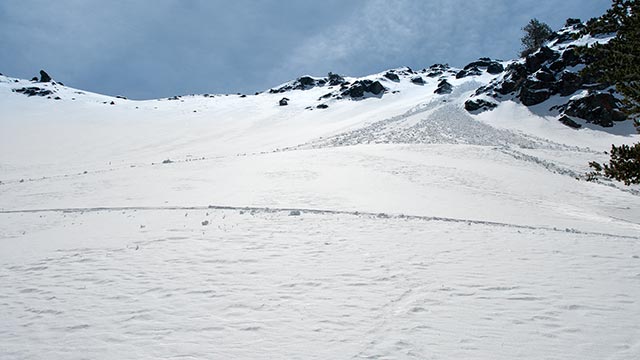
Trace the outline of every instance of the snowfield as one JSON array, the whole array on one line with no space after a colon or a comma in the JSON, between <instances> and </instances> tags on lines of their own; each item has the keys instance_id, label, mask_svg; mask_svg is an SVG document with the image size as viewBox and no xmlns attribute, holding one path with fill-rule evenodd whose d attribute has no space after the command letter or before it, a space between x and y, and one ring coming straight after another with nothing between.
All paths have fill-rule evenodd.
<instances>
[{"instance_id":1,"label":"snowfield","mask_svg":"<svg viewBox=\"0 0 640 360\"><path fill-rule=\"evenodd\" d=\"M495 77L488 74L460 79L444 74L455 89L451 95L434 95L439 79L425 77L425 85L416 85L403 76L399 82L381 81L388 90L381 98L319 100L328 90L325 86L282 94L187 96L172 100L133 101L88 93L55 84L37 85L56 90L60 100L14 93L13 88L33 85L30 81L0 77L0 359L241 359L264 358L299 359L640 359L640 189L605 181L585 182L589 160L605 161L611 144L640 142L626 123L605 131L597 128L570 129L543 111L533 111L515 102L504 102L495 110L471 116L462 105L473 91ZM277 105L282 97L290 98L288 107Z\"/></svg>"}]
</instances>

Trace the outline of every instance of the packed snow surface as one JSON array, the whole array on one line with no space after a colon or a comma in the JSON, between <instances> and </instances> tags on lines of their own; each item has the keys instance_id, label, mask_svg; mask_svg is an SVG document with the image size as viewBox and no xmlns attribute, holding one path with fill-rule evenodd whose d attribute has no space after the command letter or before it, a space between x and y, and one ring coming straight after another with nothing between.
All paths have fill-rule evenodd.
<instances>
[{"instance_id":1,"label":"packed snow surface","mask_svg":"<svg viewBox=\"0 0 640 360\"><path fill-rule=\"evenodd\" d=\"M461 79L445 74L455 91L448 95L433 94L440 79L424 77L424 85L414 85L407 76L396 82L380 80L388 91L382 96L321 100L328 87L289 91L284 94L185 96L172 100L129 101L46 83L61 100L25 96L10 89L32 84L0 75L0 359L241 359L264 358L299 359L638 359L640 354L640 189L606 181L584 182L589 160L605 161L610 145L640 141L623 123L608 131L592 128L574 130L514 102L504 102L495 110L472 116L462 106L473 90L495 78L487 74ZM287 107L278 105L283 96L289 99Z\"/></svg>"}]
</instances>

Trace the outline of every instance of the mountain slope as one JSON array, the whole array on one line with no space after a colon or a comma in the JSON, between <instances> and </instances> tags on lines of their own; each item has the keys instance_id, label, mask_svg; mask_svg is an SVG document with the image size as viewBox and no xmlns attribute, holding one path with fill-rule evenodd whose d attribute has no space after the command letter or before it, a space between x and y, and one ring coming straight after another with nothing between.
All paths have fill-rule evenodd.
<instances>
[{"instance_id":1,"label":"mountain slope","mask_svg":"<svg viewBox=\"0 0 640 360\"><path fill-rule=\"evenodd\" d=\"M600 358L631 359L640 355L638 290L640 241L640 188L583 181L590 160L603 161L610 145L640 141L626 121L605 129L575 118L583 127L577 130L559 123L560 113L549 109L579 95L553 96L527 108L516 93L497 98L488 93L509 76L509 66L526 60L507 62L484 59L465 70L439 65L418 71L403 67L362 78L305 76L256 95L191 95L142 102L89 93L51 82L40 83L0 76L0 288L0 353L2 358L65 358L83 356L112 359L209 357L338 358ZM497 105L488 111L467 111L466 103L480 98Z\"/></svg>"}]
</instances>

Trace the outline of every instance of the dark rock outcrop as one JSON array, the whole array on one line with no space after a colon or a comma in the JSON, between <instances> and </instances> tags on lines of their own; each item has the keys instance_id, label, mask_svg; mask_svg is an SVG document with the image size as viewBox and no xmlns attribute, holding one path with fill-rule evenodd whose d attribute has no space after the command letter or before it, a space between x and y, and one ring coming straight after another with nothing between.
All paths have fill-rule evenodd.
<instances>
[{"instance_id":1,"label":"dark rock outcrop","mask_svg":"<svg viewBox=\"0 0 640 360\"><path fill-rule=\"evenodd\" d=\"M482 74L481 70L479 68L475 67L469 67L471 68L461 70L456 74L456 78L459 79L464 78L470 76L477 76Z\"/></svg>"},{"instance_id":2,"label":"dark rock outcrop","mask_svg":"<svg viewBox=\"0 0 640 360\"><path fill-rule=\"evenodd\" d=\"M423 85L425 84L424 79L420 76L416 76L410 79L413 84L419 85Z\"/></svg>"},{"instance_id":3,"label":"dark rock outcrop","mask_svg":"<svg viewBox=\"0 0 640 360\"><path fill-rule=\"evenodd\" d=\"M621 110L619 101L612 95L608 93L594 93L582 98L571 101L565 105L564 113L567 115L580 118L592 123L605 127L610 127L614 125L614 122L626 121L627 117Z\"/></svg>"},{"instance_id":4,"label":"dark rock outcrop","mask_svg":"<svg viewBox=\"0 0 640 360\"><path fill-rule=\"evenodd\" d=\"M475 100L467 100L464 105L466 110L470 112L472 112L480 110L488 110L497 107L497 104L481 99L477 99Z\"/></svg>"},{"instance_id":5,"label":"dark rock outcrop","mask_svg":"<svg viewBox=\"0 0 640 360\"><path fill-rule=\"evenodd\" d=\"M527 106L531 106L539 104L545 101L550 98L551 92L547 89L542 88L540 89L536 89L530 86L523 86L520 92L519 97L523 105ZM532 82L531 84L536 84L536 82Z\"/></svg>"},{"instance_id":6,"label":"dark rock outcrop","mask_svg":"<svg viewBox=\"0 0 640 360\"><path fill-rule=\"evenodd\" d=\"M329 72L328 75L328 84L331 86L341 85L347 82L346 81L342 76Z\"/></svg>"},{"instance_id":7,"label":"dark rock outcrop","mask_svg":"<svg viewBox=\"0 0 640 360\"><path fill-rule=\"evenodd\" d=\"M437 77L442 75L451 68L446 64L433 64L435 65L431 65L428 69L425 69L428 77Z\"/></svg>"},{"instance_id":8,"label":"dark rock outcrop","mask_svg":"<svg viewBox=\"0 0 640 360\"><path fill-rule=\"evenodd\" d=\"M285 97L283 98L279 101L279 105L282 106L287 106L290 99L289 99Z\"/></svg>"},{"instance_id":9,"label":"dark rock outcrop","mask_svg":"<svg viewBox=\"0 0 640 360\"><path fill-rule=\"evenodd\" d=\"M575 123L572 118L581 118L591 123L610 128L617 121L622 121L627 118L621 110L621 106L613 95L609 92L611 84L600 82L594 76L578 72L577 65L583 64L587 65L595 60L574 45L570 44L565 48L557 51L545 46L521 61L509 64L504 71L504 76L497 78L488 85L478 89L474 96L486 95L497 99L508 96L512 100L514 96L519 99L524 106L531 106L541 104L553 96L568 97L586 89L591 94L581 99L571 100L567 99L565 104L552 107L551 110L557 110L562 116L562 122L568 126L575 127L580 124ZM487 65L486 58L469 64L457 77L467 76L468 71ZM555 38L556 42L562 41L563 37L574 39L577 32L564 30L557 33ZM576 19L570 19L570 26L578 27L583 25ZM469 108L473 109L478 108L479 104L470 104Z\"/></svg>"},{"instance_id":10,"label":"dark rock outcrop","mask_svg":"<svg viewBox=\"0 0 640 360\"><path fill-rule=\"evenodd\" d=\"M386 72L383 76L388 79L392 81L398 82L400 79L398 75L393 72L389 71L390 72Z\"/></svg>"},{"instance_id":11,"label":"dark rock outcrop","mask_svg":"<svg viewBox=\"0 0 640 360\"><path fill-rule=\"evenodd\" d=\"M453 93L452 92L453 90L453 86L445 79L444 79L439 82L437 89L433 92L441 95Z\"/></svg>"},{"instance_id":12,"label":"dark rock outcrop","mask_svg":"<svg viewBox=\"0 0 640 360\"><path fill-rule=\"evenodd\" d=\"M21 93L30 97L33 96L40 96L42 97L50 95L54 93L54 92L50 90L37 87L22 87L24 88L15 89L11 90L14 92Z\"/></svg>"},{"instance_id":13,"label":"dark rock outcrop","mask_svg":"<svg viewBox=\"0 0 640 360\"><path fill-rule=\"evenodd\" d=\"M558 93L562 96L568 96L573 94L581 88L582 84L582 78L575 73L571 72L562 72L559 77L560 77L555 87Z\"/></svg>"},{"instance_id":14,"label":"dark rock outcrop","mask_svg":"<svg viewBox=\"0 0 640 360\"><path fill-rule=\"evenodd\" d=\"M463 70L467 71L467 72L471 71L476 72L474 71L484 69L489 73L495 75L502 73L504 70L504 66L498 62L494 61L489 58L481 58L477 61L475 61L465 66Z\"/></svg>"},{"instance_id":15,"label":"dark rock outcrop","mask_svg":"<svg viewBox=\"0 0 640 360\"><path fill-rule=\"evenodd\" d=\"M563 115L559 120L560 122L569 127L576 129L578 129L582 127L583 126L579 124L569 117L565 115Z\"/></svg>"},{"instance_id":16,"label":"dark rock outcrop","mask_svg":"<svg viewBox=\"0 0 640 360\"><path fill-rule=\"evenodd\" d=\"M552 62L556 60L560 57L560 53L553 50L548 47L543 46L540 50L526 57L525 61L525 65L527 69L531 74L539 70L544 64Z\"/></svg>"},{"instance_id":17,"label":"dark rock outcrop","mask_svg":"<svg viewBox=\"0 0 640 360\"><path fill-rule=\"evenodd\" d=\"M370 93L374 95L381 95L386 89L379 81L365 80L359 80L350 85L346 90L342 92L342 96L348 96L352 98L360 98L364 97L365 93Z\"/></svg>"},{"instance_id":18,"label":"dark rock outcrop","mask_svg":"<svg viewBox=\"0 0 640 360\"><path fill-rule=\"evenodd\" d=\"M40 70L40 82L51 82L52 80L52 79L44 70Z\"/></svg>"}]
</instances>

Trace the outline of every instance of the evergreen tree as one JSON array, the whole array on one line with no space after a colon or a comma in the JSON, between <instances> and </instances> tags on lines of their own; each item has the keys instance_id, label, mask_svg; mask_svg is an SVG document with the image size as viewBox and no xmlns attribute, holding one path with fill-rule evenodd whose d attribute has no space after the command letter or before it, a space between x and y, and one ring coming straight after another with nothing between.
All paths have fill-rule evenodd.
<instances>
[{"instance_id":1,"label":"evergreen tree","mask_svg":"<svg viewBox=\"0 0 640 360\"><path fill-rule=\"evenodd\" d=\"M640 143L631 146L627 145L617 146L612 145L609 164L602 165L596 162L592 162L589 164L595 171L589 174L587 178L591 180L598 176L603 176L624 182L627 185L636 184L640 184Z\"/></svg>"},{"instance_id":2,"label":"evergreen tree","mask_svg":"<svg viewBox=\"0 0 640 360\"><path fill-rule=\"evenodd\" d=\"M584 69L583 74L594 76L601 81L615 85L617 89L625 98L626 111L632 117L636 117L640 111L640 4L633 1L614 0L612 8L599 20L593 22L589 31L601 31L606 28L606 32L618 31L616 37L606 44L595 45L585 51L595 60Z\"/></svg>"},{"instance_id":3,"label":"evergreen tree","mask_svg":"<svg viewBox=\"0 0 640 360\"><path fill-rule=\"evenodd\" d=\"M592 34L617 32L616 36L607 44L595 45L586 51L595 59L583 70L584 74L594 76L601 81L614 84L619 92L624 95L625 110L637 125L640 114L640 5L633 0L613 0L612 8L599 19L591 21L587 26L587 30ZM594 161L589 164L595 171L587 175L590 180L600 175L623 182L627 185L640 183L640 143L633 146L624 145L620 146L612 145L609 164L602 165Z\"/></svg>"},{"instance_id":4,"label":"evergreen tree","mask_svg":"<svg viewBox=\"0 0 640 360\"><path fill-rule=\"evenodd\" d=\"M542 47L544 43L553 33L551 28L546 24L534 18L530 20L528 24L524 27L522 29L525 33L521 40L523 46L523 50L520 56L525 57L533 53Z\"/></svg>"}]
</instances>

